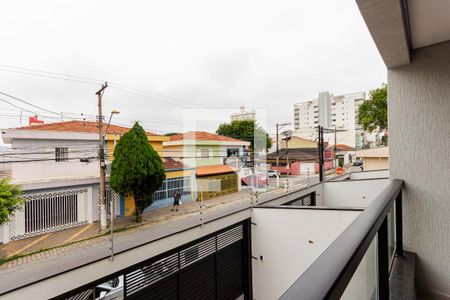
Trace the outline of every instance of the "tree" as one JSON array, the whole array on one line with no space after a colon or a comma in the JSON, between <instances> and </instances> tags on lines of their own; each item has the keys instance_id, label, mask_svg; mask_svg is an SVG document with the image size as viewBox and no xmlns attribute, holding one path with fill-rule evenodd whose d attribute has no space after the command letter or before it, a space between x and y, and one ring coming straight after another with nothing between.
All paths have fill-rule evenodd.
<instances>
[{"instance_id":1,"label":"tree","mask_svg":"<svg viewBox=\"0 0 450 300\"><path fill-rule=\"evenodd\" d=\"M176 135L179 133L171 132L167 132L169 133L165 133L164 136L171 136Z\"/></svg>"},{"instance_id":2,"label":"tree","mask_svg":"<svg viewBox=\"0 0 450 300\"><path fill-rule=\"evenodd\" d=\"M21 196L22 192L20 186L16 185L10 183L10 179L6 178L2 178L0 181L0 225L1 225L9 221L11 217L16 213L14 212L21 210L25 201Z\"/></svg>"},{"instance_id":3,"label":"tree","mask_svg":"<svg viewBox=\"0 0 450 300\"><path fill-rule=\"evenodd\" d=\"M376 131L380 132L384 131L388 129L387 110L387 85L383 83L381 87L370 91L370 98L362 103L363 104L359 107L358 116L359 124L367 131L371 133L376 130Z\"/></svg>"},{"instance_id":4,"label":"tree","mask_svg":"<svg viewBox=\"0 0 450 300\"><path fill-rule=\"evenodd\" d=\"M249 120L243 120L239 121L233 121L230 123L222 123L216 131L217 134L222 135L241 140L250 142L250 146L252 151L256 151L267 150L271 148L272 142L268 135L263 128L258 125L255 121ZM257 142L257 149L255 149L255 139ZM265 148L260 146L261 145L265 145Z\"/></svg>"},{"instance_id":5,"label":"tree","mask_svg":"<svg viewBox=\"0 0 450 300\"><path fill-rule=\"evenodd\" d=\"M131 193L134 198L136 219L138 222L142 221L142 213L145 208L151 205L153 201L152 197L153 193L159 189L165 178L164 168L160 157L150 144L143 128L136 122L132 129L123 135L114 149L114 158L111 169L110 184L114 191L121 193Z\"/></svg>"}]
</instances>

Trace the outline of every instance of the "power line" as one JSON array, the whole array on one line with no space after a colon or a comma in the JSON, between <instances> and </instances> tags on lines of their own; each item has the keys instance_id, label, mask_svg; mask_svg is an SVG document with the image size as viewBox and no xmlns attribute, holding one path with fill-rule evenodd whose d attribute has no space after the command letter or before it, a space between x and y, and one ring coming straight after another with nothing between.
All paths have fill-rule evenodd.
<instances>
[{"instance_id":1,"label":"power line","mask_svg":"<svg viewBox=\"0 0 450 300\"><path fill-rule=\"evenodd\" d=\"M59 116L64 116L62 113L58 113L47 109L36 105L24 100L11 95L0 91L0 94L4 95L21 102L31 106L47 112L55 114ZM72 119L74 119L68 116L65 116L66 118Z\"/></svg>"},{"instance_id":2,"label":"power line","mask_svg":"<svg viewBox=\"0 0 450 300\"><path fill-rule=\"evenodd\" d=\"M77 82L89 84L100 84L104 82L104 80L86 77L67 74L47 71L36 69L19 67L8 65L0 64L0 70L17 73L50 78L54 79L58 79ZM134 88L120 83L110 82L112 88L126 92L144 97L157 102L173 105L180 105L165 101L156 99L148 95L151 95L182 103L184 103L196 106L205 107L205 106L194 102L181 99L150 91L146 91Z\"/></svg>"},{"instance_id":3,"label":"power line","mask_svg":"<svg viewBox=\"0 0 450 300\"><path fill-rule=\"evenodd\" d=\"M56 161L56 159L54 158L48 159L31 159L25 160L7 161L0 161L0 164L13 163L17 163L32 162L51 161ZM62 163L63 163L67 161L86 159L98 159L98 157L97 156L93 156L91 157L82 157L72 158L68 158L63 161L59 162Z\"/></svg>"},{"instance_id":4,"label":"power line","mask_svg":"<svg viewBox=\"0 0 450 300\"><path fill-rule=\"evenodd\" d=\"M0 98L0 101L2 101L12 106L27 112L31 113L35 115L39 115L47 118L51 118L55 119L55 117L48 116L40 114L36 114L38 113L32 111L19 106L14 104L11 102Z\"/></svg>"}]
</instances>

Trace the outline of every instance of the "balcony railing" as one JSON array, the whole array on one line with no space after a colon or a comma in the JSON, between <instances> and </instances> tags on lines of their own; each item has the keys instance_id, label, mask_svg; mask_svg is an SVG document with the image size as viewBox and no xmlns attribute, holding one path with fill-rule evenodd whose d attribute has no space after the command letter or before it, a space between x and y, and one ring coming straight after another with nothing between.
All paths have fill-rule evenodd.
<instances>
[{"instance_id":1,"label":"balcony railing","mask_svg":"<svg viewBox=\"0 0 450 300\"><path fill-rule=\"evenodd\" d=\"M389 299L389 276L390 268L395 256L403 257L402 218L402 180L394 179L357 218L314 262L292 285L279 299L339 299L346 291L362 260L368 252L372 243L376 238L376 253L377 259L373 260L376 265L374 267L376 282L371 298L376 299ZM395 235L395 243L391 241Z\"/></svg>"}]
</instances>

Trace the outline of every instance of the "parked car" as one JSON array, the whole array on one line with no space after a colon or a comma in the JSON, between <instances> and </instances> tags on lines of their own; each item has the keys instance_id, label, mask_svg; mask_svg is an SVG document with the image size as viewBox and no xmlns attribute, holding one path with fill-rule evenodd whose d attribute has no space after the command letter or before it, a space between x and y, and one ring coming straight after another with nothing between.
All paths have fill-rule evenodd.
<instances>
[{"instance_id":1,"label":"parked car","mask_svg":"<svg viewBox=\"0 0 450 300\"><path fill-rule=\"evenodd\" d=\"M96 300L106 300L119 299L123 299L123 276L119 276L95 287L95 292L94 290Z\"/></svg>"},{"instance_id":2,"label":"parked car","mask_svg":"<svg viewBox=\"0 0 450 300\"><path fill-rule=\"evenodd\" d=\"M275 170L269 170L268 173L268 177L277 177L279 175L277 171Z\"/></svg>"},{"instance_id":3,"label":"parked car","mask_svg":"<svg viewBox=\"0 0 450 300\"><path fill-rule=\"evenodd\" d=\"M353 166L362 166L363 163L361 159L360 158L356 159L353 163Z\"/></svg>"}]
</instances>

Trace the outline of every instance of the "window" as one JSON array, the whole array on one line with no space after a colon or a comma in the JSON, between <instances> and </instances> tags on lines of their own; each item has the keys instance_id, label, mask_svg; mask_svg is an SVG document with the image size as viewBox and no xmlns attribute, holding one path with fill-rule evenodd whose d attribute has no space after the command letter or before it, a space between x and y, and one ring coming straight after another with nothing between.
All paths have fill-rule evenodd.
<instances>
[{"instance_id":1,"label":"window","mask_svg":"<svg viewBox=\"0 0 450 300\"><path fill-rule=\"evenodd\" d=\"M239 154L239 149L237 148L228 148L227 151L227 157L229 157L233 155L238 156Z\"/></svg>"},{"instance_id":2,"label":"window","mask_svg":"<svg viewBox=\"0 0 450 300\"><path fill-rule=\"evenodd\" d=\"M58 162L68 161L68 148L66 147L58 147L56 148L55 149L55 161Z\"/></svg>"},{"instance_id":3,"label":"window","mask_svg":"<svg viewBox=\"0 0 450 300\"><path fill-rule=\"evenodd\" d=\"M203 158L209 158L210 156L209 149L201 149L200 157Z\"/></svg>"}]
</instances>

